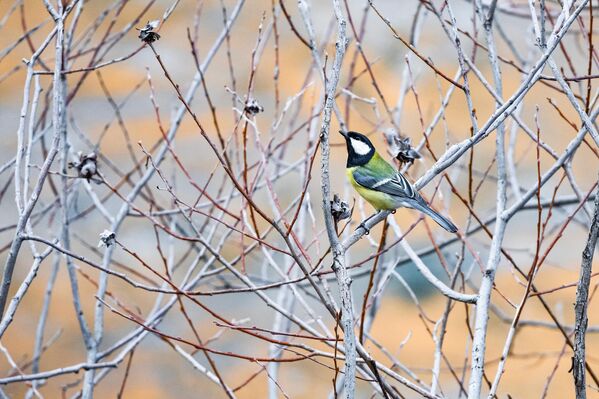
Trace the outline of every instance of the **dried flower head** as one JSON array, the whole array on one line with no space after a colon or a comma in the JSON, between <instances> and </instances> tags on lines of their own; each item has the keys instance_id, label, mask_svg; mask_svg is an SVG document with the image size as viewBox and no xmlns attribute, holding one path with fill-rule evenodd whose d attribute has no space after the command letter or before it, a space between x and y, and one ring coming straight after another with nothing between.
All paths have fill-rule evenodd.
<instances>
[{"instance_id":1,"label":"dried flower head","mask_svg":"<svg viewBox=\"0 0 599 399\"><path fill-rule=\"evenodd\" d=\"M78 154L78 159L74 161L68 163L69 168L76 168L79 178L85 178L89 182L97 172L97 154L93 152L85 155L80 151Z\"/></svg>"},{"instance_id":2,"label":"dried flower head","mask_svg":"<svg viewBox=\"0 0 599 399\"><path fill-rule=\"evenodd\" d=\"M247 103L244 109L245 113L251 116L255 116L259 113L264 111L264 108L260 105L256 99L252 98L250 98Z\"/></svg>"},{"instance_id":3,"label":"dried flower head","mask_svg":"<svg viewBox=\"0 0 599 399\"><path fill-rule=\"evenodd\" d=\"M401 138L397 131L394 129L390 129L385 132L385 137L389 146L390 151L393 156L402 163L407 163L412 164L415 159L420 159L421 155L411 146L411 140L409 137Z\"/></svg>"},{"instance_id":4,"label":"dried flower head","mask_svg":"<svg viewBox=\"0 0 599 399\"><path fill-rule=\"evenodd\" d=\"M158 19L153 21L148 21L144 27L140 29L138 27L139 33L138 37L144 42L149 44L154 42L160 39L160 35L154 31L158 26L160 22Z\"/></svg>"},{"instance_id":5,"label":"dried flower head","mask_svg":"<svg viewBox=\"0 0 599 399\"><path fill-rule=\"evenodd\" d=\"M116 237L114 232L108 230L104 230L100 235L100 240L98 244L98 248L99 247L103 246L108 247L114 244L116 240L115 241L115 237Z\"/></svg>"},{"instance_id":6,"label":"dried flower head","mask_svg":"<svg viewBox=\"0 0 599 399\"><path fill-rule=\"evenodd\" d=\"M335 222L339 222L340 220L347 219L351 216L351 212L348 203L340 199L340 197L336 194L334 194L333 200L329 202L331 202L331 212Z\"/></svg>"}]
</instances>

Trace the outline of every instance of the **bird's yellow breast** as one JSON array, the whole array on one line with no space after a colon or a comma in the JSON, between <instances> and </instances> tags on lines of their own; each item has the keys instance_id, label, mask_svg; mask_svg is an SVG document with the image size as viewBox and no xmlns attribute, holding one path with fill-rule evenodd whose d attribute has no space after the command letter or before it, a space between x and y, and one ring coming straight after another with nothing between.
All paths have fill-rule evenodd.
<instances>
[{"instance_id":1,"label":"bird's yellow breast","mask_svg":"<svg viewBox=\"0 0 599 399\"><path fill-rule=\"evenodd\" d=\"M397 208L394 199L388 194L373 190L367 188L362 186L356 182L353 176L353 172L356 167L351 167L346 169L346 173L349 181L356 191L369 203L377 210L393 210Z\"/></svg>"}]
</instances>

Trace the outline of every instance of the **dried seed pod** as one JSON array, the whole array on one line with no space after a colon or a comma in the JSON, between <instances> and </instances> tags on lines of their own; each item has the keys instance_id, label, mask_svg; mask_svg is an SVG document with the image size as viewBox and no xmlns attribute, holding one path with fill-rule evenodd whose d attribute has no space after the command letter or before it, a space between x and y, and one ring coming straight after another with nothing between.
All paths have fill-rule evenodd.
<instances>
[{"instance_id":1,"label":"dried seed pod","mask_svg":"<svg viewBox=\"0 0 599 399\"><path fill-rule=\"evenodd\" d=\"M153 31L158 27L160 20L155 20L153 21L149 21L143 28L139 29L139 33L138 37L144 42L150 44L160 39L161 36L156 32Z\"/></svg>"},{"instance_id":2,"label":"dried seed pod","mask_svg":"<svg viewBox=\"0 0 599 399\"><path fill-rule=\"evenodd\" d=\"M97 154L94 152L85 155L84 156L82 152L78 152L78 159L75 161L69 162L69 167L77 170L78 177L85 178L89 182L97 172Z\"/></svg>"},{"instance_id":3,"label":"dried seed pod","mask_svg":"<svg viewBox=\"0 0 599 399\"><path fill-rule=\"evenodd\" d=\"M115 238L116 236L114 232L108 230L104 230L100 235L100 240L98 244L98 248L99 247L103 246L108 247L114 244L116 240Z\"/></svg>"},{"instance_id":4,"label":"dried seed pod","mask_svg":"<svg viewBox=\"0 0 599 399\"><path fill-rule=\"evenodd\" d=\"M255 116L259 113L264 111L264 108L260 105L256 99L252 98L250 98L247 103L244 109L245 113L251 116Z\"/></svg>"},{"instance_id":5,"label":"dried seed pod","mask_svg":"<svg viewBox=\"0 0 599 399\"><path fill-rule=\"evenodd\" d=\"M407 163L412 164L416 158L420 160L421 156L411 145L411 140L409 137L401 138L398 132L394 129L390 129L385 132L385 137L389 146L389 149L393 157L400 161L402 163Z\"/></svg>"},{"instance_id":6,"label":"dried seed pod","mask_svg":"<svg viewBox=\"0 0 599 399\"><path fill-rule=\"evenodd\" d=\"M347 219L351 216L351 212L348 203L340 199L340 197L335 193L333 199L334 200L330 201L331 205L331 212L335 222L339 222L340 220Z\"/></svg>"}]
</instances>

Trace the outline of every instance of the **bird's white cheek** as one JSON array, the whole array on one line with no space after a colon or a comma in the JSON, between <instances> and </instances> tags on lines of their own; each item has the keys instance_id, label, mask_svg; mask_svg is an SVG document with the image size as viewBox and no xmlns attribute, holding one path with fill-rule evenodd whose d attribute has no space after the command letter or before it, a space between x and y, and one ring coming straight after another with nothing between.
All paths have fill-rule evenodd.
<instances>
[{"instance_id":1,"label":"bird's white cheek","mask_svg":"<svg viewBox=\"0 0 599 399\"><path fill-rule=\"evenodd\" d=\"M363 141L356 140L352 138L351 140L351 144L354 151L359 155L365 155L369 153L370 152L370 148L367 144L362 142Z\"/></svg>"}]
</instances>

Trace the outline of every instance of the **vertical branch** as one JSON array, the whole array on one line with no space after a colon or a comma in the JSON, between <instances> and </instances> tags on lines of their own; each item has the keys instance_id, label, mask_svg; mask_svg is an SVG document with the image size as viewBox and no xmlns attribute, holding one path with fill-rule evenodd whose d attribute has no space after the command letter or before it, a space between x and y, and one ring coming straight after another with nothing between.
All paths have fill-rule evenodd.
<instances>
[{"instance_id":1,"label":"vertical branch","mask_svg":"<svg viewBox=\"0 0 599 399\"><path fill-rule=\"evenodd\" d=\"M44 295L44 300L36 330L34 349L32 359L32 367L31 369L32 373L38 373L40 361L43 349L44 333L49 310L50 306L51 298L60 263L60 255L56 254L52 267L51 273L47 283L46 289ZM28 393L32 392L36 387L36 382L34 382L31 389Z\"/></svg>"},{"instance_id":2,"label":"vertical branch","mask_svg":"<svg viewBox=\"0 0 599 399\"><path fill-rule=\"evenodd\" d=\"M496 199L496 222L488 260L483 273L475 314L475 326L473 338L471 371L468 398L476 398L480 397L484 365L487 329L491 293L498 264L501 257L501 249L507 222L504 213L506 206L506 190L507 186L506 175L505 134L504 124L500 123L497 128L496 133L497 192ZM494 6L486 17L483 12L482 3L477 1L477 12L482 20L489 51L488 56L492 67L495 87L498 94L502 96L502 81L493 36ZM496 110L501 109L501 102L496 100Z\"/></svg>"},{"instance_id":3,"label":"vertical branch","mask_svg":"<svg viewBox=\"0 0 599 399\"><path fill-rule=\"evenodd\" d=\"M576 398L581 399L586 398L585 368L586 356L585 337L588 321L588 307L589 289L594 252L597 244L599 229L599 187L594 202L595 206L594 213L586 245L582 254L582 262L580 272L580 276L577 287L575 306L575 326L574 331L575 335L574 350L572 361L572 368L574 379Z\"/></svg>"},{"instance_id":4,"label":"vertical branch","mask_svg":"<svg viewBox=\"0 0 599 399\"><path fill-rule=\"evenodd\" d=\"M344 387L346 398L353 398L355 393L356 355L356 349L354 325L353 302L351 288L351 279L345 266L345 249L339 240L335 230L335 223L331 212L330 167L329 161L330 157L330 149L329 136L332 112L335 100L335 93L339 80L342 63L348 42L346 34L346 23L338 0L333 0L333 4L338 27L335 57L329 78L325 80L326 90L323 122L320 130L321 152L321 173L322 205L327 233L333 257L333 267L338 283L341 301L341 316L344 333L344 343L346 360L345 365Z\"/></svg>"},{"instance_id":5,"label":"vertical branch","mask_svg":"<svg viewBox=\"0 0 599 399\"><path fill-rule=\"evenodd\" d=\"M0 289L0 320L3 316L12 280L15 265L23 240L21 236L25 231L30 217L36 204L46 179L49 173L49 169L57 154L60 137L59 130L55 129L51 148L48 152L35 186L27 203L19 214L19 218L15 230L15 234L13 239L5 262ZM33 68L39 57L55 35L58 43L58 36L62 34L56 26L28 62L28 73L26 79L23 98L23 105L20 118L18 135L22 137L24 130L25 118L29 100L30 82L33 75ZM53 93L53 114L61 112L64 107L64 99L61 101L55 89ZM24 152L20 147L17 152L16 160L18 160L23 156ZM16 202L20 205L19 190L16 188ZM60 73L60 70L55 68L55 80ZM18 140L23 143L22 139ZM19 182L16 187L21 183Z\"/></svg>"},{"instance_id":6,"label":"vertical branch","mask_svg":"<svg viewBox=\"0 0 599 399\"><path fill-rule=\"evenodd\" d=\"M67 175L69 166L69 160L70 146L67 133L67 110L64 108L62 112L54 118L54 125L60 135L61 145L61 188L59 200L62 214L62 220L60 238L63 247L67 250L71 250L70 237L70 221L69 210L71 203L69 196L69 184ZM71 257L65 256L75 311L83 339L84 345L88 351L93 346L91 334L84 316L79 293L79 287L77 279L76 269ZM61 52L60 56L56 54L56 61L59 65L61 73L53 82L55 90L58 90L61 98L67 99L67 79L64 72L69 54L66 45L69 36L63 33L60 37L61 42L59 44L57 36L57 45L56 52ZM59 4L59 12L62 16L62 4ZM63 32L64 30L64 17L60 17L63 22ZM65 107L67 103L65 99Z\"/></svg>"}]
</instances>

